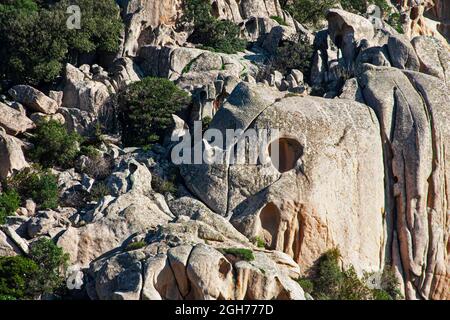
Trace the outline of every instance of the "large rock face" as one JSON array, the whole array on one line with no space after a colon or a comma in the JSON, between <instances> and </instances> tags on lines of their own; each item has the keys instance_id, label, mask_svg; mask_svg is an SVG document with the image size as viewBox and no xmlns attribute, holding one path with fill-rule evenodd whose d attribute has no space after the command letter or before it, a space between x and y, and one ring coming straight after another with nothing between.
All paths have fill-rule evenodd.
<instances>
[{"instance_id":1,"label":"large rock face","mask_svg":"<svg viewBox=\"0 0 450 320\"><path fill-rule=\"evenodd\" d=\"M20 140L14 137L7 134L4 129L0 127L0 180L3 180L10 176L11 174L24 168L29 166L24 156L22 149L22 144Z\"/></svg>"},{"instance_id":2,"label":"large rock face","mask_svg":"<svg viewBox=\"0 0 450 320\"><path fill-rule=\"evenodd\" d=\"M389 68L368 67L366 71L359 76L359 82L362 87L365 101L375 110L380 121L384 153L386 177L386 194L388 198L388 223L392 224L389 236L389 242L393 242L392 258L405 276L406 297L410 299L423 298L448 298L449 275L448 244L449 231L448 218L450 193L448 189L449 181L449 156L447 144L450 140L450 120L448 86L437 78L420 73Z\"/></svg>"},{"instance_id":3,"label":"large rock face","mask_svg":"<svg viewBox=\"0 0 450 320\"><path fill-rule=\"evenodd\" d=\"M28 118L25 114L17 110L12 108L7 105L0 102L0 127L4 128L9 134L16 135L24 132L35 127L35 126L32 120Z\"/></svg>"},{"instance_id":4,"label":"large rock face","mask_svg":"<svg viewBox=\"0 0 450 320\"><path fill-rule=\"evenodd\" d=\"M352 101L294 97L271 101L266 88L251 87L241 84L229 98L227 103L217 114L210 127L224 132L226 128L248 130L254 128L278 129L280 134L269 138L280 143L280 164L276 164L275 159L266 164L256 165L186 165L182 171L189 188L215 211L223 215L232 215L231 222L249 238L257 236L264 239L267 248L283 251L291 256L306 271L325 250L336 246L341 248L345 263L353 263L359 271L365 270L378 271L383 267L385 241L383 219L385 213L384 194L384 174L378 122L373 112L364 105ZM263 150L267 157L271 157L268 150ZM226 150L234 150L232 143Z\"/></svg>"},{"instance_id":5,"label":"large rock face","mask_svg":"<svg viewBox=\"0 0 450 320\"><path fill-rule=\"evenodd\" d=\"M204 208L199 212L191 211L192 218L181 216L174 222L160 228L148 236L144 248L129 252L121 251L113 253L91 264L89 271L88 292L91 298L98 299L156 300L167 299L175 300L192 299L208 300L215 299L292 299L301 300L305 299L303 291L295 280L300 275L298 266L287 255L255 248L249 241L232 227L228 221L210 211L201 204L194 204ZM224 252L228 248L243 248L253 252L254 258L247 261L238 256ZM196 201L192 199L183 199L183 205Z\"/></svg>"},{"instance_id":6,"label":"large rock face","mask_svg":"<svg viewBox=\"0 0 450 320\"><path fill-rule=\"evenodd\" d=\"M10 89L8 92L16 101L24 105L31 110L38 112L41 112L45 114L53 114L57 112L58 106L57 102L44 94L40 91L30 86L26 85L17 85Z\"/></svg>"}]
</instances>

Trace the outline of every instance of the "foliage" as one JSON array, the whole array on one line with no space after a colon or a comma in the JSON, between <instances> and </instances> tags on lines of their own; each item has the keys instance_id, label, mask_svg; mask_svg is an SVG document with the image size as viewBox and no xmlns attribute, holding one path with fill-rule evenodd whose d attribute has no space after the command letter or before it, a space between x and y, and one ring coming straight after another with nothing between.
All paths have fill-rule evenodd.
<instances>
[{"instance_id":1,"label":"foliage","mask_svg":"<svg viewBox=\"0 0 450 320\"><path fill-rule=\"evenodd\" d=\"M283 18L279 16L270 16L270 18L274 20L279 24L285 26L287 25Z\"/></svg>"},{"instance_id":2,"label":"foliage","mask_svg":"<svg viewBox=\"0 0 450 320\"><path fill-rule=\"evenodd\" d=\"M51 293L60 288L64 281L64 273L68 263L69 258L68 254L63 252L63 249L57 246L51 239L41 238L32 244L29 253L30 258L36 263L39 268L37 273L34 276L34 287L30 288L38 294L47 293Z\"/></svg>"},{"instance_id":3,"label":"foliage","mask_svg":"<svg viewBox=\"0 0 450 320\"><path fill-rule=\"evenodd\" d=\"M240 259L247 261L251 261L255 260L255 258L252 250L243 248L225 248L227 249L222 249L223 253L226 254L230 254L235 256L239 258Z\"/></svg>"},{"instance_id":4,"label":"foliage","mask_svg":"<svg viewBox=\"0 0 450 320\"><path fill-rule=\"evenodd\" d=\"M22 200L31 199L35 202L40 209L55 209L58 205L58 190L57 177L48 170L44 170L38 167L33 168L26 168L19 172L7 181L8 189L14 189L21 195Z\"/></svg>"},{"instance_id":5,"label":"foliage","mask_svg":"<svg viewBox=\"0 0 450 320\"><path fill-rule=\"evenodd\" d=\"M2 224L6 223L6 217L12 215L16 212L20 205L21 200L19 194L14 190L7 190L1 194L0 195L0 224Z\"/></svg>"},{"instance_id":6,"label":"foliage","mask_svg":"<svg viewBox=\"0 0 450 320\"><path fill-rule=\"evenodd\" d=\"M164 179L156 175L153 175L151 185L152 185L152 189L158 193L163 194L163 195L167 193L176 194L177 192L177 188L174 182L166 179Z\"/></svg>"},{"instance_id":7,"label":"foliage","mask_svg":"<svg viewBox=\"0 0 450 320\"><path fill-rule=\"evenodd\" d=\"M317 265L316 276L312 278L302 278L298 280L299 283L305 291L313 296L313 298L320 300L389 300L402 298L398 288L398 283L395 277L391 271L384 271L380 288L376 288L372 289L368 287L365 281L359 278L353 266L350 266L347 270L343 270L339 265L340 253L338 249L332 249L323 254L318 261Z\"/></svg>"},{"instance_id":8,"label":"foliage","mask_svg":"<svg viewBox=\"0 0 450 320\"><path fill-rule=\"evenodd\" d=\"M73 5L77 5L81 8L82 24L81 29L68 30L68 44L71 50L89 53L97 51L110 52L114 52L119 48L120 42L120 36L123 29L123 25L120 16L120 11L114 0L61 0L54 8L59 11L66 11L68 6Z\"/></svg>"},{"instance_id":9,"label":"foliage","mask_svg":"<svg viewBox=\"0 0 450 320\"><path fill-rule=\"evenodd\" d=\"M38 272L39 267L33 260L19 256L14 257L0 257L0 293L1 299L13 300L20 299L31 299L33 296L29 289L29 285L33 283L34 278Z\"/></svg>"},{"instance_id":10,"label":"foliage","mask_svg":"<svg viewBox=\"0 0 450 320\"><path fill-rule=\"evenodd\" d=\"M63 275L66 267L67 267L68 255L64 253L62 249L58 247L49 239L42 238L33 243L30 249L29 258L19 256L11 257L0 257L0 300L32 299L45 293L53 293L60 288L63 283L64 279Z\"/></svg>"},{"instance_id":11,"label":"foliage","mask_svg":"<svg viewBox=\"0 0 450 320\"><path fill-rule=\"evenodd\" d=\"M312 26L317 27L321 21L325 18L326 11L335 6L339 2L336 0L294 0L292 3L287 5L286 9L293 17L295 19L302 24L308 25Z\"/></svg>"},{"instance_id":12,"label":"foliage","mask_svg":"<svg viewBox=\"0 0 450 320\"><path fill-rule=\"evenodd\" d=\"M393 27L396 31L400 33L404 33L403 26L400 13L393 12L395 13L391 13L387 18L387 23Z\"/></svg>"},{"instance_id":13,"label":"foliage","mask_svg":"<svg viewBox=\"0 0 450 320\"><path fill-rule=\"evenodd\" d=\"M265 248L266 244L264 240L261 237L257 236L253 238L253 242L257 245L258 248Z\"/></svg>"},{"instance_id":14,"label":"foliage","mask_svg":"<svg viewBox=\"0 0 450 320\"><path fill-rule=\"evenodd\" d=\"M208 116L207 116L203 118L202 119L202 131L205 132L209 127L212 121L212 118Z\"/></svg>"},{"instance_id":15,"label":"foliage","mask_svg":"<svg viewBox=\"0 0 450 320\"><path fill-rule=\"evenodd\" d=\"M297 280L297 281L304 291L305 293L312 294L314 290L314 283L312 280L304 278L301 278Z\"/></svg>"},{"instance_id":16,"label":"foliage","mask_svg":"<svg viewBox=\"0 0 450 320\"><path fill-rule=\"evenodd\" d=\"M40 6L34 0L25 0L15 1L7 0L0 3L0 41L2 45L0 49L0 79L10 81L10 84L16 84L23 83L35 85L54 81L59 75L63 65L67 61L72 61L81 53L92 53L96 51L116 51L119 47L122 24L117 6L113 0L63 0L53 5L48 1L39 1ZM79 4L82 11L82 22L81 29L69 30L65 24L69 17L66 11L69 4Z\"/></svg>"},{"instance_id":17,"label":"foliage","mask_svg":"<svg viewBox=\"0 0 450 320\"><path fill-rule=\"evenodd\" d=\"M54 120L47 121L41 121L38 125L34 135L31 140L34 146L29 155L31 159L37 161L45 167L60 166L64 168L68 168L73 166L73 162L79 153L79 145L82 140L81 136L75 132L69 134L65 126Z\"/></svg>"},{"instance_id":18,"label":"foliage","mask_svg":"<svg viewBox=\"0 0 450 320\"><path fill-rule=\"evenodd\" d=\"M138 242L133 242L127 245L126 250L127 251L131 251L140 249L146 246L147 245L145 241L136 241Z\"/></svg>"},{"instance_id":19,"label":"foliage","mask_svg":"<svg viewBox=\"0 0 450 320\"><path fill-rule=\"evenodd\" d=\"M122 142L127 146L143 146L161 141L167 129L171 128L174 124L172 115L180 111L183 106L190 103L190 99L187 93L179 88L167 79L147 77L141 81L130 84L119 96L119 106L120 108L118 117L121 125L122 137Z\"/></svg>"},{"instance_id":20,"label":"foliage","mask_svg":"<svg viewBox=\"0 0 450 320\"><path fill-rule=\"evenodd\" d=\"M294 69L298 69L305 75L305 79L309 79L310 72L311 68L311 63L314 50L312 45L309 44L306 40L302 39L299 35L294 35L289 41L285 41L278 49L274 59L272 68L277 70L284 74L289 72Z\"/></svg>"},{"instance_id":21,"label":"foliage","mask_svg":"<svg viewBox=\"0 0 450 320\"><path fill-rule=\"evenodd\" d=\"M182 20L185 22L193 23L194 27L193 33L189 39L191 42L201 44L205 49L232 54L246 49L247 41L240 38L240 28L232 22L227 20L219 20L211 15L211 5L209 0L187 0L185 6L185 13Z\"/></svg>"},{"instance_id":22,"label":"foliage","mask_svg":"<svg viewBox=\"0 0 450 320\"><path fill-rule=\"evenodd\" d=\"M96 182L91 189L91 190L89 194L89 200L92 201L98 202L99 201L106 196L110 194L110 191L108 187L105 182Z\"/></svg>"}]
</instances>

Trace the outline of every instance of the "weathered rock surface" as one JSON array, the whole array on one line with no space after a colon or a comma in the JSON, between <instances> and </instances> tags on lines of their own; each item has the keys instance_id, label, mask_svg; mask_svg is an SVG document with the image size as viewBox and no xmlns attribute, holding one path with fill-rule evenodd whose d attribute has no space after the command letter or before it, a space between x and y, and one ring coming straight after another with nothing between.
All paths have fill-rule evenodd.
<instances>
[{"instance_id":1,"label":"weathered rock surface","mask_svg":"<svg viewBox=\"0 0 450 320\"><path fill-rule=\"evenodd\" d=\"M26 85L18 85L11 88L8 92L16 101L22 104L31 110L48 114L52 114L56 113L58 109L58 105L56 101L50 98L44 94L40 91L30 86Z\"/></svg>"},{"instance_id":2,"label":"weathered rock surface","mask_svg":"<svg viewBox=\"0 0 450 320\"><path fill-rule=\"evenodd\" d=\"M387 207L387 216L389 243L396 242L391 253L392 259L399 256L401 261L394 261L404 276L406 295L408 299L439 297L448 298L449 269L448 252L448 242L449 232L447 215L449 208L449 193L446 187L448 183L448 154L446 145L449 140L449 116L448 103L449 99L447 86L441 80L419 73L407 71L403 73L398 69L367 67L367 71L362 74L358 80L363 89L364 100L375 110L380 121L385 160Z\"/></svg>"},{"instance_id":3,"label":"weathered rock surface","mask_svg":"<svg viewBox=\"0 0 450 320\"><path fill-rule=\"evenodd\" d=\"M59 238L57 243L70 254L70 263L85 266L95 259L115 248L132 235L138 232L144 232L166 223L172 219L170 213L163 210L155 199L151 187L151 174L145 166L134 161L131 166L132 172L128 171L128 177L124 178L126 185L117 192L116 197L108 196L102 199L93 210L84 217L85 225L78 227L69 227Z\"/></svg>"},{"instance_id":4,"label":"weathered rock surface","mask_svg":"<svg viewBox=\"0 0 450 320\"><path fill-rule=\"evenodd\" d=\"M20 140L14 137L9 135L0 127L0 180L4 180L16 171L19 171L24 168L30 166L25 159L22 149L22 144Z\"/></svg>"},{"instance_id":5,"label":"weathered rock surface","mask_svg":"<svg viewBox=\"0 0 450 320\"><path fill-rule=\"evenodd\" d=\"M92 263L89 270L90 281L88 285L90 298L99 299L149 299L153 300L168 299L174 300L189 299L209 300L214 299L304 299L303 289L293 279L299 276L299 268L289 257L280 253L276 254L266 250L256 249L223 218L207 210L200 213L191 213L192 218L180 216L176 222L160 227L157 232L150 233L147 237L147 244L144 248L129 252L118 252ZM220 248L230 248L232 247L247 248L254 251L254 261L244 261L233 255L222 253Z\"/></svg>"},{"instance_id":6,"label":"weathered rock surface","mask_svg":"<svg viewBox=\"0 0 450 320\"><path fill-rule=\"evenodd\" d=\"M426 36L420 36L412 39L411 43L415 50L417 54L418 58L420 62L420 72L435 76L443 80L450 85L450 49L444 46L441 42L434 38Z\"/></svg>"},{"instance_id":7,"label":"weathered rock surface","mask_svg":"<svg viewBox=\"0 0 450 320\"><path fill-rule=\"evenodd\" d=\"M4 128L7 133L14 135L21 133L34 128L35 126L32 120L28 118L25 114L0 102L0 127Z\"/></svg>"},{"instance_id":8,"label":"weathered rock surface","mask_svg":"<svg viewBox=\"0 0 450 320\"><path fill-rule=\"evenodd\" d=\"M346 100L334 100L294 97L271 100L267 89L240 84L229 98L227 103L217 114L210 127L224 132L227 127L245 130L252 128L269 128L280 130L279 135L270 137L271 141L280 141L283 152L277 168L267 149L262 151L270 161L260 165L185 165L182 170L187 186L212 209L223 215L233 214L230 222L249 238L257 236L265 239L267 248L286 252L305 269L309 268L321 253L337 245L343 251L344 261L354 264L360 270L378 271L382 266L384 241L383 214L385 210L382 153L378 124L374 113L364 105ZM227 145L226 150L233 150L234 143ZM359 225L354 229L348 226Z\"/></svg>"}]
</instances>

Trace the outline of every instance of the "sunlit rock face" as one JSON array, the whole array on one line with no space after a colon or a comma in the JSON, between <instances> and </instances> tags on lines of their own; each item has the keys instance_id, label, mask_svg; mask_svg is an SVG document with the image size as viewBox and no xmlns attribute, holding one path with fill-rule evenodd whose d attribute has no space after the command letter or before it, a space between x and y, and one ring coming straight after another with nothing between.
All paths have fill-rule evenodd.
<instances>
[{"instance_id":1,"label":"sunlit rock face","mask_svg":"<svg viewBox=\"0 0 450 320\"><path fill-rule=\"evenodd\" d=\"M241 128L248 131L262 129L278 130L277 135L271 137L263 153L269 161L258 164L190 165L182 170L187 184L210 208L225 216L230 215L233 226L250 238L258 237L263 240L267 248L288 253L300 266L303 271L307 270L323 252L334 247L341 248L344 264L354 264L358 271L379 271L384 265L385 231L384 216L385 212L383 156L378 122L375 113L365 105L350 100L333 100L314 97L272 97L268 89L240 84L216 117L210 127L220 130L231 127ZM273 155L275 143L279 152L279 158ZM245 150L251 150L254 144L250 143ZM229 154L236 148L229 146Z\"/></svg>"}]
</instances>

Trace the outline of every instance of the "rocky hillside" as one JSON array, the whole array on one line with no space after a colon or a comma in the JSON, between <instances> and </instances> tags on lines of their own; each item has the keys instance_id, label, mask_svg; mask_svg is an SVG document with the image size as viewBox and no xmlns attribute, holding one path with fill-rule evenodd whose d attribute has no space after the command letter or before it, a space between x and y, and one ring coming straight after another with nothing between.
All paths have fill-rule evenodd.
<instances>
[{"instance_id":1,"label":"rocky hillside","mask_svg":"<svg viewBox=\"0 0 450 320\"><path fill-rule=\"evenodd\" d=\"M1 29L12 31L9 38L0 36L5 48L0 54L0 181L0 299L123 299L127 300L194 299L350 299L343 291L333 292L346 279L357 279L357 299L450 299L450 26L450 2L446 0L369 2L362 8L355 2L311 1L245 0L179 0L75 1L81 10L81 29L68 31L63 38L50 30L66 26L66 1L25 1L23 6L0 0ZM246 160L263 137L260 130L268 130L271 136L260 152L266 160L252 163L227 161L190 162L197 152L232 159L241 142ZM25 23L16 26L21 18L51 20L29 40ZM206 136L191 145L191 135L200 130L224 137L223 148ZM322 271L332 263L342 278L335 287ZM188 141L181 157L189 161L177 164L178 141ZM23 282L10 283L14 270L22 270ZM229 129L239 130L237 137L226 136ZM279 148L280 160L274 158L275 141ZM256 141L246 140L252 132L258 132ZM23 50L24 43L30 43L30 50ZM367 279L376 279L374 288ZM13 32L22 25L24 32Z\"/></svg>"}]
</instances>

